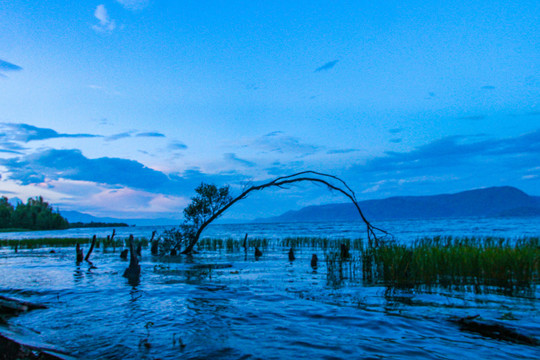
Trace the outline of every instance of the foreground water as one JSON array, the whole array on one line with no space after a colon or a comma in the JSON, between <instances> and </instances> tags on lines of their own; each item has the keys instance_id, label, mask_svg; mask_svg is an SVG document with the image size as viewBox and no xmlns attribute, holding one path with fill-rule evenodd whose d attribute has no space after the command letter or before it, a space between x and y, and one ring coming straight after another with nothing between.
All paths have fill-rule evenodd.
<instances>
[{"instance_id":1,"label":"foreground water","mask_svg":"<svg viewBox=\"0 0 540 360\"><path fill-rule=\"evenodd\" d=\"M315 271L310 267L311 249L298 249L294 263L287 260L287 249L273 247L266 250L257 262L252 254L205 251L191 258L152 257L145 248L142 259L142 276L139 283L131 284L121 276L128 263L119 259L119 254L96 249L91 257L96 269L85 263L75 264L73 249L65 248L24 250L15 253L9 248L0 248L0 294L46 304L49 309L37 310L9 319L9 329L25 333L27 337L60 347L79 358L92 359L353 359L361 358L430 359L494 358L501 359L537 359L540 352L538 347L506 342L463 331L451 318L478 315L485 320L493 320L540 338L540 317L537 286L532 292L509 295L491 293L477 294L462 289L427 291L403 290L390 291L382 286L367 285L346 270L341 278L326 269L323 252L319 252L319 266ZM294 226L288 224L264 230L264 225L231 226L237 232L226 233L227 226L221 225L211 231L234 237L249 233L258 236L272 233L276 239L283 230L285 235L312 235L307 232L326 227L328 232L318 236L353 237L344 224L301 225L294 234ZM491 224L488 231L481 232L467 225L474 235L509 234L516 236L531 235L536 225L521 221ZM445 223L453 230L463 225ZM148 236L149 229L141 229L141 236ZM423 226L431 230L443 224ZM416 237L427 235L420 231Z\"/></svg>"}]
</instances>

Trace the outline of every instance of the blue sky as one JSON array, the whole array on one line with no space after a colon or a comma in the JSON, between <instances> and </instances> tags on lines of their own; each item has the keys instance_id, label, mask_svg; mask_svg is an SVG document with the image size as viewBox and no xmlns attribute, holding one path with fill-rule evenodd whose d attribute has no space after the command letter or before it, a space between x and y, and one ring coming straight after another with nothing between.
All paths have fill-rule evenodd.
<instances>
[{"instance_id":1,"label":"blue sky","mask_svg":"<svg viewBox=\"0 0 540 360\"><path fill-rule=\"evenodd\" d=\"M362 200L400 195L426 195L508 184L540 196L540 77L539 22L540 4L536 1L412 1L362 2L299 1L291 2L202 1L58 1L36 2L14 0L0 3L0 190L5 196L24 198L40 195L64 210L78 210L99 216L132 217L178 217L200 181L232 185L235 192L248 184L308 169L336 174L346 180ZM229 216L245 219L276 214L307 205L345 200L313 185L260 193L231 210Z\"/></svg>"}]
</instances>

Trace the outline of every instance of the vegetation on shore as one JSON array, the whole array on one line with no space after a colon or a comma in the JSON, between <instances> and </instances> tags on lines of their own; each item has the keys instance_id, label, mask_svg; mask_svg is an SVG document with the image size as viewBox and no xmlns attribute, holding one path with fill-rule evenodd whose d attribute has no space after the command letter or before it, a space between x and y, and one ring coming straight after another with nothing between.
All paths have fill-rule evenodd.
<instances>
[{"instance_id":1,"label":"vegetation on shore","mask_svg":"<svg viewBox=\"0 0 540 360\"><path fill-rule=\"evenodd\" d=\"M119 223L113 222L115 223L97 222L84 223L82 222L71 222L73 223L69 223L69 228L88 228L109 227L129 227L129 225L125 223Z\"/></svg>"},{"instance_id":2,"label":"vegetation on shore","mask_svg":"<svg viewBox=\"0 0 540 360\"><path fill-rule=\"evenodd\" d=\"M28 199L26 204L21 202L15 207L9 203L9 199L4 196L0 198L0 229L10 229L43 230L50 230L67 229L69 225L68 221L60 215L58 211L53 210L52 206L45 202L41 196Z\"/></svg>"}]
</instances>

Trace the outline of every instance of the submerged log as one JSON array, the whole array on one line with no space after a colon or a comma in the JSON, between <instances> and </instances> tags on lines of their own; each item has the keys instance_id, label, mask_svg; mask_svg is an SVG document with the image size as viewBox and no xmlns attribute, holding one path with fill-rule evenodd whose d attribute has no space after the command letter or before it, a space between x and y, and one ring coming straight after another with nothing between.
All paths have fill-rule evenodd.
<instances>
[{"instance_id":1,"label":"submerged log","mask_svg":"<svg viewBox=\"0 0 540 360\"><path fill-rule=\"evenodd\" d=\"M93 237L92 241L91 246L85 258L85 261L89 261L89 258L91 254L92 253L96 243L96 235L93 235Z\"/></svg>"},{"instance_id":2,"label":"submerged log","mask_svg":"<svg viewBox=\"0 0 540 360\"><path fill-rule=\"evenodd\" d=\"M130 261L129 267L124 272L123 276L129 279L130 280L138 280L140 276L141 271L141 267L140 267L138 258L135 251L134 250L133 239L133 235L130 235L128 242L129 243Z\"/></svg>"},{"instance_id":3,"label":"submerged log","mask_svg":"<svg viewBox=\"0 0 540 360\"><path fill-rule=\"evenodd\" d=\"M256 259L257 259L263 255L261 251L260 251L258 247L255 247L255 251L254 254Z\"/></svg>"},{"instance_id":4,"label":"submerged log","mask_svg":"<svg viewBox=\"0 0 540 360\"><path fill-rule=\"evenodd\" d=\"M479 315L471 316L449 320L460 325L460 330L470 332L477 333L485 337L521 344L530 345L540 345L540 341L534 337L520 333L515 329L497 322L489 321L478 321L475 319L479 318Z\"/></svg>"},{"instance_id":5,"label":"submerged log","mask_svg":"<svg viewBox=\"0 0 540 360\"><path fill-rule=\"evenodd\" d=\"M128 252L128 249L125 249L121 252L120 257L121 259L126 260L127 260L129 250Z\"/></svg>"},{"instance_id":6,"label":"submerged log","mask_svg":"<svg viewBox=\"0 0 540 360\"><path fill-rule=\"evenodd\" d=\"M26 360L72 360L76 359L61 351L57 350L43 344L37 345L32 340L32 344L27 343L13 334L0 333L0 359L5 360L25 359Z\"/></svg>"},{"instance_id":7,"label":"submerged log","mask_svg":"<svg viewBox=\"0 0 540 360\"><path fill-rule=\"evenodd\" d=\"M0 312L7 313L16 313L28 311L36 309L46 309L47 307L41 304L37 304L20 300L3 296L0 295Z\"/></svg>"}]
</instances>

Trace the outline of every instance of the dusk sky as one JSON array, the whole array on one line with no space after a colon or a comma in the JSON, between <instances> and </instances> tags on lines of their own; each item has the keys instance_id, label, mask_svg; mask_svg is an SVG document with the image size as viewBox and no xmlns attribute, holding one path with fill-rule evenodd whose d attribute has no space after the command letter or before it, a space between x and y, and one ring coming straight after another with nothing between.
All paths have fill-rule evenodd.
<instances>
[{"instance_id":1,"label":"dusk sky","mask_svg":"<svg viewBox=\"0 0 540 360\"><path fill-rule=\"evenodd\" d=\"M339 175L356 191L359 200L401 195L427 195L504 185L515 186L532 195L540 195L540 2L536 1L286 1L58 1L1 1L0 5L0 194L25 200L38 194L62 210L76 210L98 216L125 218L179 217L200 181L230 185L237 194L243 186L308 169ZM275 215L307 205L347 201L321 187L307 185L259 193L230 210L228 217L244 219Z\"/></svg>"}]
</instances>

